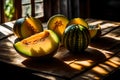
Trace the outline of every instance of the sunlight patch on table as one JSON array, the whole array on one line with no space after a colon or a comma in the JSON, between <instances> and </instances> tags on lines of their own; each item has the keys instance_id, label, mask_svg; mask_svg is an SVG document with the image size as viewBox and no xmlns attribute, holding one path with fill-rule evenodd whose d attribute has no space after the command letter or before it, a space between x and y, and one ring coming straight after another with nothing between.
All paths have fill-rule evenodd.
<instances>
[{"instance_id":1,"label":"sunlight patch on table","mask_svg":"<svg viewBox=\"0 0 120 80\"><path fill-rule=\"evenodd\" d=\"M115 34L109 33L111 34L105 35L105 37L109 37L115 39L116 40L120 40L120 37L117 36L116 38L116 34Z\"/></svg>"},{"instance_id":2,"label":"sunlight patch on table","mask_svg":"<svg viewBox=\"0 0 120 80\"><path fill-rule=\"evenodd\" d=\"M120 65L120 58L118 57L114 57L110 59L110 61L117 65Z\"/></svg>"},{"instance_id":3,"label":"sunlight patch on table","mask_svg":"<svg viewBox=\"0 0 120 80\"><path fill-rule=\"evenodd\" d=\"M48 79L49 80L58 80L53 76L47 75L43 74L45 75L38 73L32 73L32 74L42 77L46 78L46 80Z\"/></svg>"},{"instance_id":4,"label":"sunlight patch on table","mask_svg":"<svg viewBox=\"0 0 120 80\"><path fill-rule=\"evenodd\" d=\"M100 75L93 71L90 71L86 73L81 75L81 76L75 78L74 80L80 80L78 79L85 80L100 80Z\"/></svg>"},{"instance_id":5,"label":"sunlight patch on table","mask_svg":"<svg viewBox=\"0 0 120 80\"><path fill-rule=\"evenodd\" d=\"M15 21L11 22L7 22L3 24L10 26L9 27L13 28L14 24Z\"/></svg>"},{"instance_id":6,"label":"sunlight patch on table","mask_svg":"<svg viewBox=\"0 0 120 80\"><path fill-rule=\"evenodd\" d=\"M108 74L108 71L103 68L99 66L97 66L92 69L92 70L98 73L103 75Z\"/></svg>"},{"instance_id":7,"label":"sunlight patch on table","mask_svg":"<svg viewBox=\"0 0 120 80\"><path fill-rule=\"evenodd\" d=\"M104 23L106 24L102 24L101 27L101 28L105 29L103 28L114 27L120 26L119 25L111 23Z\"/></svg>"},{"instance_id":8,"label":"sunlight patch on table","mask_svg":"<svg viewBox=\"0 0 120 80\"><path fill-rule=\"evenodd\" d=\"M0 32L4 34L5 35L9 35L14 33L10 30L2 26L0 26Z\"/></svg>"},{"instance_id":9,"label":"sunlight patch on table","mask_svg":"<svg viewBox=\"0 0 120 80\"><path fill-rule=\"evenodd\" d=\"M8 37L8 40L13 43L14 43L16 38L18 37L15 36L12 36Z\"/></svg>"},{"instance_id":10,"label":"sunlight patch on table","mask_svg":"<svg viewBox=\"0 0 120 80\"><path fill-rule=\"evenodd\" d=\"M89 23L89 25L96 25L104 22L100 20L98 21L97 21Z\"/></svg>"},{"instance_id":11,"label":"sunlight patch on table","mask_svg":"<svg viewBox=\"0 0 120 80\"><path fill-rule=\"evenodd\" d=\"M106 62L105 63L111 66L116 68L117 67L119 66L114 63L110 61L108 61Z\"/></svg>"},{"instance_id":12,"label":"sunlight patch on table","mask_svg":"<svg viewBox=\"0 0 120 80\"><path fill-rule=\"evenodd\" d=\"M74 63L68 65L71 66L69 67L76 69L77 70L81 70L83 67L84 66Z\"/></svg>"},{"instance_id":13,"label":"sunlight patch on table","mask_svg":"<svg viewBox=\"0 0 120 80\"><path fill-rule=\"evenodd\" d=\"M82 66L87 67L88 67L92 65L93 65L93 61L91 60L78 61L76 60L77 61L73 60L75 61L68 61L64 63L66 63L72 68L77 69L75 70L80 70L84 67Z\"/></svg>"},{"instance_id":14,"label":"sunlight patch on table","mask_svg":"<svg viewBox=\"0 0 120 80\"><path fill-rule=\"evenodd\" d=\"M86 60L82 61L76 61L73 63L79 64L85 66L91 66L93 62L92 60Z\"/></svg>"}]
</instances>

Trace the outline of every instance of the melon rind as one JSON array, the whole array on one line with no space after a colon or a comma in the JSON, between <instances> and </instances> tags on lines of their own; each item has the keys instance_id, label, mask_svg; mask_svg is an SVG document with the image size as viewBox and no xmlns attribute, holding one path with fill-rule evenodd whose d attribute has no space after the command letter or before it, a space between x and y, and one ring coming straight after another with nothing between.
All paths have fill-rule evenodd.
<instances>
[{"instance_id":1,"label":"melon rind","mask_svg":"<svg viewBox=\"0 0 120 80\"><path fill-rule=\"evenodd\" d=\"M49 30L45 30L44 32L38 33L34 35L32 35L32 36L22 40L23 41L19 41L14 44L15 49L22 55L28 57L38 57L45 56L51 54L57 50L59 45L59 38L58 37L53 31ZM42 36L40 35L45 33L46 32L50 33L49 34L49 36L42 41L43 40L39 41L38 39ZM36 40L38 40L38 42L37 42L33 44L26 44L22 42L26 40L27 42L27 40L31 40L31 42Z\"/></svg>"}]
</instances>

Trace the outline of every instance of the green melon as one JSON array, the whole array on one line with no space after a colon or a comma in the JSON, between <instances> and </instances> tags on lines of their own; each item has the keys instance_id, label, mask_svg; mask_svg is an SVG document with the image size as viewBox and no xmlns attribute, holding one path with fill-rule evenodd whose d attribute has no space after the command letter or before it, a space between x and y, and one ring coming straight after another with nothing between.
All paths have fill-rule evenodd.
<instances>
[{"instance_id":1,"label":"green melon","mask_svg":"<svg viewBox=\"0 0 120 80\"><path fill-rule=\"evenodd\" d=\"M91 39L90 36L88 29L82 25L78 24L71 24L73 25L69 25L65 30L63 36L62 43L64 46L66 48L70 51L76 54L77 53L79 53L83 51L87 48L89 44Z\"/></svg>"}]
</instances>

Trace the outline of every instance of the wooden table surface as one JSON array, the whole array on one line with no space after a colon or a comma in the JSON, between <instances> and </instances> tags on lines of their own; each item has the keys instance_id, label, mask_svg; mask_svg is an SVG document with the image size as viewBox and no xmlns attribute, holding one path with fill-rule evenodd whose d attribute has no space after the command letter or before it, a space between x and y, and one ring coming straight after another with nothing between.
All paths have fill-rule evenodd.
<instances>
[{"instance_id":1,"label":"wooden table surface","mask_svg":"<svg viewBox=\"0 0 120 80\"><path fill-rule=\"evenodd\" d=\"M12 29L14 24L14 22L8 22L1 25L0 26L0 61L11 65L15 65L17 67L23 68L27 70L30 70L33 75L44 77L47 79L55 80L56 79L63 80L67 79L76 80L96 80L103 79L111 73L118 69L120 65L120 22L116 22L104 20L88 19L87 18L87 23L88 21L89 25L95 25L100 24L102 29L102 34L100 38L90 43L90 44L83 54L81 54L78 56L77 56L70 54L70 52L62 47L60 47L54 57L49 60L38 60L34 61L23 57L17 53L13 47L13 44L16 38L17 38L13 33Z\"/></svg>"}]
</instances>

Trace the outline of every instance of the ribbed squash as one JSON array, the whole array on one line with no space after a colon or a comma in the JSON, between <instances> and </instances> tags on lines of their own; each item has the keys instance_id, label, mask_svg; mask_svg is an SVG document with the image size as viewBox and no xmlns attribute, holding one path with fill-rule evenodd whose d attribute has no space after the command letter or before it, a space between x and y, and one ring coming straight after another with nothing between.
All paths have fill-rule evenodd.
<instances>
[{"instance_id":1,"label":"ribbed squash","mask_svg":"<svg viewBox=\"0 0 120 80\"><path fill-rule=\"evenodd\" d=\"M47 23L47 25L48 29L53 30L60 38L60 40L62 36L65 29L66 28L69 21L67 18L68 17L63 16L65 15L59 14L55 14L57 15L53 15L52 18L51 16Z\"/></svg>"},{"instance_id":2,"label":"ribbed squash","mask_svg":"<svg viewBox=\"0 0 120 80\"><path fill-rule=\"evenodd\" d=\"M64 46L66 48L70 51L74 53L75 54L79 53L83 51L87 48L89 44L91 39L90 40L90 35L88 29L82 25L78 24L71 24L73 25L69 25L65 30L63 36L62 43Z\"/></svg>"},{"instance_id":3,"label":"ribbed squash","mask_svg":"<svg viewBox=\"0 0 120 80\"><path fill-rule=\"evenodd\" d=\"M69 21L68 25L75 24L80 24L88 28L88 23L82 18L81 18L77 17L79 18L74 18Z\"/></svg>"},{"instance_id":4,"label":"ribbed squash","mask_svg":"<svg viewBox=\"0 0 120 80\"><path fill-rule=\"evenodd\" d=\"M43 31L43 27L41 21L36 18L32 17L28 15L24 18L21 18L17 20L16 21L13 27L13 31L16 36L17 34L17 37L23 39L28 37L36 33Z\"/></svg>"},{"instance_id":5,"label":"ribbed squash","mask_svg":"<svg viewBox=\"0 0 120 80\"><path fill-rule=\"evenodd\" d=\"M100 37L101 33L101 29L100 24L96 25L91 25L89 26L89 30L91 38L91 39L95 39L99 37Z\"/></svg>"}]
</instances>

